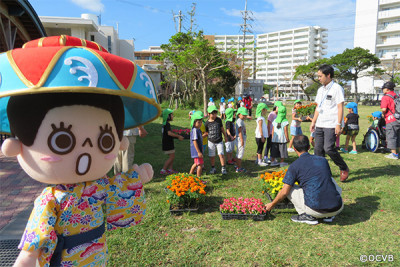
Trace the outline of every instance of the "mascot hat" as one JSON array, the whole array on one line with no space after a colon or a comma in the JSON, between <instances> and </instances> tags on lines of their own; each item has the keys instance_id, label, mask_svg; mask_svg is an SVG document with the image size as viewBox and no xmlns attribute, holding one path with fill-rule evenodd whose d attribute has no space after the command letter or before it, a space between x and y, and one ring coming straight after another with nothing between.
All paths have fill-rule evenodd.
<instances>
[{"instance_id":1,"label":"mascot hat","mask_svg":"<svg viewBox=\"0 0 400 267\"><path fill-rule=\"evenodd\" d=\"M10 127L6 110L10 95L11 96L46 93L88 93L112 95L119 95L124 103L125 117L124 129L133 128L147 123L159 117L161 112L153 82L146 72L130 60L111 54L104 48L96 43L69 36L63 35L41 38L25 43L24 48L19 48L0 54L0 132L10 134Z\"/></svg>"}]
</instances>

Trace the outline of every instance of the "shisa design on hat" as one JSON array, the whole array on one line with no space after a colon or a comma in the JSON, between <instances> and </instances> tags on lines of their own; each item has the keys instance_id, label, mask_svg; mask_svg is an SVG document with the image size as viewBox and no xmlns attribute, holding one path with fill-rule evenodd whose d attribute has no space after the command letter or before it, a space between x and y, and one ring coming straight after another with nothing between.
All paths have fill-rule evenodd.
<instances>
[{"instance_id":1,"label":"shisa design on hat","mask_svg":"<svg viewBox=\"0 0 400 267\"><path fill-rule=\"evenodd\" d=\"M131 61L109 53L101 46L96 43L74 37L62 35L42 38L28 42L22 48L11 50L0 55L0 132L10 133L6 111L9 96L30 94L49 93L91 93L117 95L122 98L125 110L125 129L133 128L150 122L160 116L161 110L157 98L157 94L150 76L141 68Z\"/></svg>"}]
</instances>

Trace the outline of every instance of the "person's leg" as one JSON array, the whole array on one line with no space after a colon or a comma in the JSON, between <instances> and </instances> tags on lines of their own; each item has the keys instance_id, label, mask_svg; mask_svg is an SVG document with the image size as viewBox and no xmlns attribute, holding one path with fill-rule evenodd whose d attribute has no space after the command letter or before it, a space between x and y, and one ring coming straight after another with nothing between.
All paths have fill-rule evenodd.
<instances>
[{"instance_id":1,"label":"person's leg","mask_svg":"<svg viewBox=\"0 0 400 267\"><path fill-rule=\"evenodd\" d=\"M349 141L351 136L350 135L346 135L346 139L344 149L346 151L348 151L348 147Z\"/></svg>"},{"instance_id":2,"label":"person's leg","mask_svg":"<svg viewBox=\"0 0 400 267\"><path fill-rule=\"evenodd\" d=\"M355 138L356 140L356 135L353 135L352 137L352 141L353 151L357 151L356 143Z\"/></svg>"},{"instance_id":3,"label":"person's leg","mask_svg":"<svg viewBox=\"0 0 400 267\"><path fill-rule=\"evenodd\" d=\"M189 174L194 174L195 168L196 170L197 165L195 162L191 167Z\"/></svg>"},{"instance_id":4,"label":"person's leg","mask_svg":"<svg viewBox=\"0 0 400 267\"><path fill-rule=\"evenodd\" d=\"M325 128L323 129L324 133L324 146L323 148L324 150L339 168L342 171L347 171L348 167L338 151L336 150L335 145L336 136L335 133L335 128Z\"/></svg>"},{"instance_id":5,"label":"person's leg","mask_svg":"<svg viewBox=\"0 0 400 267\"><path fill-rule=\"evenodd\" d=\"M294 135L292 135L289 143L289 148L292 148L294 137Z\"/></svg>"},{"instance_id":6,"label":"person's leg","mask_svg":"<svg viewBox=\"0 0 400 267\"><path fill-rule=\"evenodd\" d=\"M221 143L216 144L218 156L219 156L221 167L225 167L225 163L224 148L223 142L219 142Z\"/></svg>"},{"instance_id":7,"label":"person's leg","mask_svg":"<svg viewBox=\"0 0 400 267\"><path fill-rule=\"evenodd\" d=\"M266 142L267 142L266 148L264 154L264 158L268 158L268 155L270 151L271 147L272 140L272 136L270 136L268 137Z\"/></svg>"},{"instance_id":8,"label":"person's leg","mask_svg":"<svg viewBox=\"0 0 400 267\"><path fill-rule=\"evenodd\" d=\"M122 161L123 153L127 151L119 151L117 155L116 161L114 163L114 174L120 173L122 170Z\"/></svg>"},{"instance_id":9,"label":"person's leg","mask_svg":"<svg viewBox=\"0 0 400 267\"><path fill-rule=\"evenodd\" d=\"M173 164L175 155L175 153L171 153L170 155L169 153L169 157L165 163L163 167L164 170L172 169Z\"/></svg>"},{"instance_id":10,"label":"person's leg","mask_svg":"<svg viewBox=\"0 0 400 267\"><path fill-rule=\"evenodd\" d=\"M322 128L316 127L314 134L314 140L315 144L314 149L314 153L315 155L324 157L325 156L324 145L324 128Z\"/></svg>"},{"instance_id":11,"label":"person's leg","mask_svg":"<svg viewBox=\"0 0 400 267\"><path fill-rule=\"evenodd\" d=\"M123 154L122 168L122 172L128 172L129 169L133 166L134 158L135 146L136 140L136 136L128 136L129 144L128 149L127 149L125 154Z\"/></svg>"},{"instance_id":12,"label":"person's leg","mask_svg":"<svg viewBox=\"0 0 400 267\"><path fill-rule=\"evenodd\" d=\"M301 214L306 213L306 207L304 199L304 194L303 189L296 185L294 185L291 189L287 197L293 204L298 214Z\"/></svg>"},{"instance_id":13,"label":"person's leg","mask_svg":"<svg viewBox=\"0 0 400 267\"><path fill-rule=\"evenodd\" d=\"M199 164L201 165L197 165L197 176L200 177L201 177L202 174L203 164Z\"/></svg>"}]
</instances>

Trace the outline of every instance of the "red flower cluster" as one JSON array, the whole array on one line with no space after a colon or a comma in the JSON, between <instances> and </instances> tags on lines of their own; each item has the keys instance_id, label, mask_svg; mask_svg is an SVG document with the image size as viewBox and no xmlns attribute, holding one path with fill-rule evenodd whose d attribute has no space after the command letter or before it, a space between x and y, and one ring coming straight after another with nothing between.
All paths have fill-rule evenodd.
<instances>
[{"instance_id":1,"label":"red flower cluster","mask_svg":"<svg viewBox=\"0 0 400 267\"><path fill-rule=\"evenodd\" d=\"M190 129L172 129L172 133L173 132L180 135L190 135Z\"/></svg>"},{"instance_id":2,"label":"red flower cluster","mask_svg":"<svg viewBox=\"0 0 400 267\"><path fill-rule=\"evenodd\" d=\"M237 198L232 197L228 199L224 199L224 203L220 205L220 209L221 213L242 214L252 214L256 215L265 214L267 213L265 206L261 200L262 199L250 198L245 198L241 197Z\"/></svg>"}]
</instances>

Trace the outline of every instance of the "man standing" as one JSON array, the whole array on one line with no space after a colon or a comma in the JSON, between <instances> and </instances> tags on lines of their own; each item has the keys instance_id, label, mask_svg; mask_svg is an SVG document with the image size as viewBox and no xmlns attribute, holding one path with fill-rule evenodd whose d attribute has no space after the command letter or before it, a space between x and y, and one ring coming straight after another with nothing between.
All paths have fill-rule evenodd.
<instances>
[{"instance_id":1,"label":"man standing","mask_svg":"<svg viewBox=\"0 0 400 267\"><path fill-rule=\"evenodd\" d=\"M132 168L134 160L135 148L136 138L137 136L144 137L147 135L147 131L145 130L143 126L139 126L139 127L127 130L124 130L123 134L127 137L129 141L129 145L127 150L118 152L118 155L114 164L114 173L126 172L131 168Z\"/></svg>"},{"instance_id":2,"label":"man standing","mask_svg":"<svg viewBox=\"0 0 400 267\"><path fill-rule=\"evenodd\" d=\"M317 107L315 111L313 119L310 126L310 131L314 132L315 144L314 151L316 156L325 156L326 152L334 162L340 169L340 181L343 182L348 178L349 170L347 165L335 147L336 136L340 134L343 119L344 101L344 89L338 84L332 80L334 76L334 70L332 66L325 64L320 66L318 72L317 72L319 80L322 85L318 90L316 98Z\"/></svg>"},{"instance_id":3,"label":"man standing","mask_svg":"<svg viewBox=\"0 0 400 267\"><path fill-rule=\"evenodd\" d=\"M294 136L293 145L294 149L299 158L291 164L283 180L283 187L274 200L266 205L266 209L269 211L278 203L286 197L294 204L295 208L299 215L292 216L291 220L295 222L305 223L314 225L319 223L317 218L321 218L325 222L332 222L335 216L343 210L344 205L341 196L342 191L333 178L331 172L328 162L325 158L318 156L308 154L310 144L307 136L302 135ZM295 185L295 182L298 182L299 186Z\"/></svg>"},{"instance_id":4,"label":"man standing","mask_svg":"<svg viewBox=\"0 0 400 267\"><path fill-rule=\"evenodd\" d=\"M394 99L400 97L394 92L395 84L392 82L386 82L382 88L384 95L381 100L381 108L384 115L385 120L386 124L386 134L387 148L391 150L391 154L385 156L386 158L393 159L399 159L400 145L400 123L394 116L396 112L395 109L395 104Z\"/></svg>"}]
</instances>

